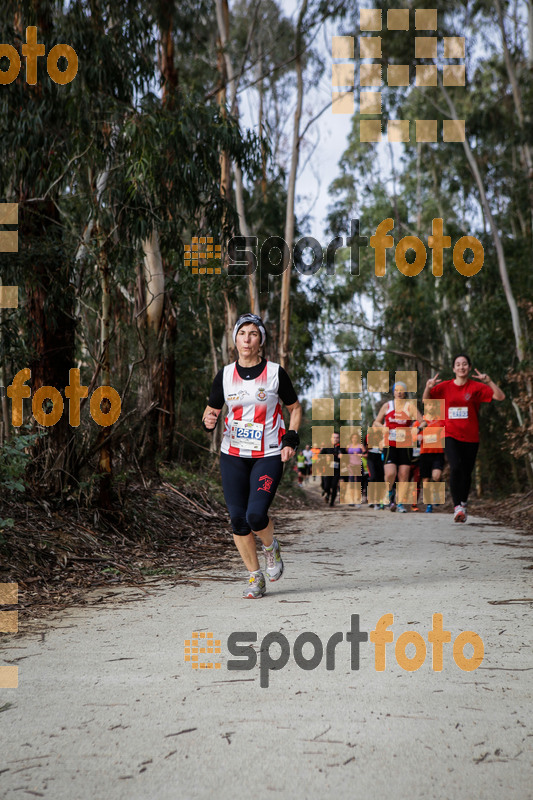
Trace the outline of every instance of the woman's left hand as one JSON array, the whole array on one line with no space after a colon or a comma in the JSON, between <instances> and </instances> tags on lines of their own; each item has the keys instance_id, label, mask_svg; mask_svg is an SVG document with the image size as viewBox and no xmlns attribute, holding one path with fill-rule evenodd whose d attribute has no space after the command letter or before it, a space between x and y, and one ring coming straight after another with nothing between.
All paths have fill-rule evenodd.
<instances>
[{"instance_id":1,"label":"woman's left hand","mask_svg":"<svg viewBox=\"0 0 533 800\"><path fill-rule=\"evenodd\" d=\"M482 375L476 368L475 372L476 374L476 378L477 378L482 382L486 384L491 383L489 375L484 373Z\"/></svg>"},{"instance_id":2,"label":"woman's left hand","mask_svg":"<svg viewBox=\"0 0 533 800\"><path fill-rule=\"evenodd\" d=\"M292 448L287 446L282 449L281 454L281 458L282 462L287 462L290 458L294 456L296 451Z\"/></svg>"}]
</instances>

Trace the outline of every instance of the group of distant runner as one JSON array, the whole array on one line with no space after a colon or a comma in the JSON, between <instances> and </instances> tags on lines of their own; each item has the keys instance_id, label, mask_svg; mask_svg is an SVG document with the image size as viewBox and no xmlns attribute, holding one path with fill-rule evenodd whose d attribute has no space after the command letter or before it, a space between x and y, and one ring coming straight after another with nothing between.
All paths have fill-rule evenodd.
<instances>
[{"instance_id":1,"label":"group of distant runner","mask_svg":"<svg viewBox=\"0 0 533 800\"><path fill-rule=\"evenodd\" d=\"M301 407L289 376L281 366L262 357L260 351L266 340L265 326L258 315L244 314L236 322L232 336L238 353L237 360L221 369L215 378L202 419L203 429L212 433L225 403L228 410L224 422L220 460L223 492L230 517L236 546L249 573L248 583L242 597L256 599L266 592L265 573L259 568L254 533L261 540L266 562L265 572L270 582L279 580L284 570L281 552L268 511L283 473L283 464L296 454L300 443L298 432L302 415ZM367 435L362 443L354 433L346 447L341 447L339 433L332 433L330 447L307 446L297 456L298 479L301 484L313 474L320 454L331 457L329 474L321 476L324 500L330 506L334 506L341 478L341 455L347 456L345 481L361 483L361 498L365 500L368 482L388 483L388 502L377 507L406 512L405 504L397 496L396 484L440 482L446 455L450 470L450 489L454 506L454 522L466 522L468 500L479 441L479 410L482 403L505 399L505 395L489 376L475 371L475 381L469 377L472 367L470 357L461 353L453 358L454 379L439 382L438 373L426 383L422 399L443 402L424 405L424 415L420 412L414 399L407 398L407 385L399 380L393 387L393 399L381 405L372 426L372 441ZM282 412L282 403L290 414L289 427L286 431ZM411 511L418 511L418 493L411 504ZM427 503L426 512L433 512L433 503ZM375 435L381 427L383 435L376 441Z\"/></svg>"}]
</instances>

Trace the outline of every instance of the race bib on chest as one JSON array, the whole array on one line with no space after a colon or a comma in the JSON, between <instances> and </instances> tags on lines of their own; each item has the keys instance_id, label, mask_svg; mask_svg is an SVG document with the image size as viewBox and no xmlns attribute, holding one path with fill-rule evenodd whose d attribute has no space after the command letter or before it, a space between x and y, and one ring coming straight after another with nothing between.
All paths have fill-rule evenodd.
<instances>
[{"instance_id":1,"label":"race bib on chest","mask_svg":"<svg viewBox=\"0 0 533 800\"><path fill-rule=\"evenodd\" d=\"M427 434L424 438L423 440L426 445L430 444L434 444L437 443L437 434Z\"/></svg>"},{"instance_id":2,"label":"race bib on chest","mask_svg":"<svg viewBox=\"0 0 533 800\"><path fill-rule=\"evenodd\" d=\"M238 420L232 422L230 434L231 445L235 447L257 451L261 449L264 427L263 423L249 422L245 422Z\"/></svg>"},{"instance_id":3,"label":"race bib on chest","mask_svg":"<svg viewBox=\"0 0 533 800\"><path fill-rule=\"evenodd\" d=\"M396 429L389 430L389 441L394 441L402 443L405 443L407 438L407 433L405 428L400 428Z\"/></svg>"},{"instance_id":4,"label":"race bib on chest","mask_svg":"<svg viewBox=\"0 0 533 800\"><path fill-rule=\"evenodd\" d=\"M468 419L468 407L448 407L448 419Z\"/></svg>"}]
</instances>

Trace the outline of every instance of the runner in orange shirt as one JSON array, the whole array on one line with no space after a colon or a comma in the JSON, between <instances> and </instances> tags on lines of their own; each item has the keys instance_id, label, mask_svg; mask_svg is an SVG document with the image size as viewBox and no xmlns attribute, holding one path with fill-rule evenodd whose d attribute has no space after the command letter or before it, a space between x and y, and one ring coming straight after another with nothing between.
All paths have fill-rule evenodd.
<instances>
[{"instance_id":1,"label":"runner in orange shirt","mask_svg":"<svg viewBox=\"0 0 533 800\"><path fill-rule=\"evenodd\" d=\"M437 400L431 401L426 400L424 404L424 412L423 416L427 423L427 428L423 431L420 451L420 475L424 488L432 481L439 482L441 478L444 465L444 420L439 417L444 414L442 401ZM433 513L433 504L426 504L426 513Z\"/></svg>"}]
</instances>

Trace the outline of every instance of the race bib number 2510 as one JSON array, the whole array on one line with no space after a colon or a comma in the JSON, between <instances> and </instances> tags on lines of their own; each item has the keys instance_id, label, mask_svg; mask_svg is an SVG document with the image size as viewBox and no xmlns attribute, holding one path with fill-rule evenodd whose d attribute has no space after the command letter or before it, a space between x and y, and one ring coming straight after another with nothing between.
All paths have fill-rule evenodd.
<instances>
[{"instance_id":1,"label":"race bib number 2510","mask_svg":"<svg viewBox=\"0 0 533 800\"><path fill-rule=\"evenodd\" d=\"M260 423L237 421L233 421L230 435L231 445L240 448L257 451L261 449L264 425Z\"/></svg>"}]
</instances>

